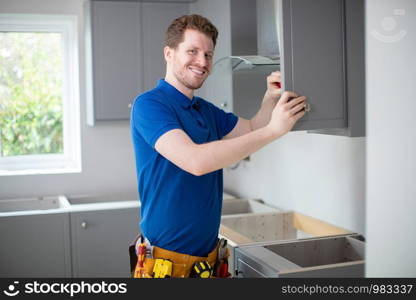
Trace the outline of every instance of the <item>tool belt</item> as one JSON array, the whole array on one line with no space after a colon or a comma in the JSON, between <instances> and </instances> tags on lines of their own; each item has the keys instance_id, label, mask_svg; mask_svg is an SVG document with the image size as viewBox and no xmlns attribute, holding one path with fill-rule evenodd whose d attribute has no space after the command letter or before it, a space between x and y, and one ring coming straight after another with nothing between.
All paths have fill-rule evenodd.
<instances>
[{"instance_id":1,"label":"tool belt","mask_svg":"<svg viewBox=\"0 0 416 300\"><path fill-rule=\"evenodd\" d=\"M197 277L204 278L229 277L232 275L228 273L228 262L229 252L226 244L226 240L221 239L215 249L209 253L207 257L194 256L164 249L156 246L151 246L140 234L129 247L131 278L167 278L172 277L176 278Z\"/></svg>"}]
</instances>

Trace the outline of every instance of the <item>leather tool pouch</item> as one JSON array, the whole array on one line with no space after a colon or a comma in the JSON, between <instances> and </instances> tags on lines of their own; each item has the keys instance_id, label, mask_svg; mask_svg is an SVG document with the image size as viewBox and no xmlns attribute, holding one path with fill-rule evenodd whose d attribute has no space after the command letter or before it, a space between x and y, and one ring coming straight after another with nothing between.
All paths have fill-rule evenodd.
<instances>
[{"instance_id":1,"label":"leather tool pouch","mask_svg":"<svg viewBox=\"0 0 416 300\"><path fill-rule=\"evenodd\" d=\"M134 272L137 264L138 257L137 256L135 247L138 240L141 236L141 234L137 235L133 242L129 245L129 249L130 265L130 270L131 278L135 277L134 276Z\"/></svg>"}]
</instances>

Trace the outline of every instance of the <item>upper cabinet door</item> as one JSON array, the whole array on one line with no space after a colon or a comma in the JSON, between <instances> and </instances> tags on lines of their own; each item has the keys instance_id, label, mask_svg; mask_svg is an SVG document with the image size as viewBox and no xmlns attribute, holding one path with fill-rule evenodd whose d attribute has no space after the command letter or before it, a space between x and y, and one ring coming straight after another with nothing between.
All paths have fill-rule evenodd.
<instances>
[{"instance_id":1,"label":"upper cabinet door","mask_svg":"<svg viewBox=\"0 0 416 300\"><path fill-rule=\"evenodd\" d=\"M298 130L332 128L342 128L347 126L347 117L346 100L344 43L345 37L344 26L344 0L279 0L278 8L281 60L281 69L283 81L283 89L297 92L298 94L307 96L311 109L295 126L293 130Z\"/></svg>"},{"instance_id":2,"label":"upper cabinet door","mask_svg":"<svg viewBox=\"0 0 416 300\"><path fill-rule=\"evenodd\" d=\"M159 79L165 77L166 67L163 52L165 33L166 29L173 19L189 12L188 2L191 0L171 1L148 1L144 2L118 1L91 1L86 1L86 31L87 99L87 124L92 125L99 121L129 120L131 103L143 91L153 88Z\"/></svg>"},{"instance_id":3,"label":"upper cabinet door","mask_svg":"<svg viewBox=\"0 0 416 300\"><path fill-rule=\"evenodd\" d=\"M231 0L199 0L190 6L192 12L200 13L212 20L219 30L220 36L216 53L214 69L199 94L225 109L233 112L244 118L252 118L259 109L266 87L266 78L272 71L264 72L257 67L242 73L233 71L229 64L224 63L223 57L234 55L280 55L280 70L282 74L283 88L308 97L310 111L294 126L293 130L305 130L309 132L353 136L363 136L365 120L364 61L364 51L363 0L261 0L253 1Z\"/></svg>"},{"instance_id":4,"label":"upper cabinet door","mask_svg":"<svg viewBox=\"0 0 416 300\"><path fill-rule=\"evenodd\" d=\"M89 11L87 8L87 25L86 34L90 39L90 53L87 53L87 60L90 64L90 73L87 79L91 81L88 88L89 111L88 122L92 126L96 121L119 120L129 119L130 111L129 105L134 98L142 89L142 76L140 71L142 67L142 60L140 42L140 35L141 31L140 24L141 3L131 2L120 2L92 1L87 4Z\"/></svg>"}]
</instances>

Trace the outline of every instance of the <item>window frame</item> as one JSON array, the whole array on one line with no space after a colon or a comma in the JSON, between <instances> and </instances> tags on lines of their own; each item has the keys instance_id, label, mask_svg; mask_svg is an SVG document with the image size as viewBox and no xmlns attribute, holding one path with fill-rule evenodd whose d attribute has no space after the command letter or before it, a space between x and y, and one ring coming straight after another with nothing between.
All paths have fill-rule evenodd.
<instances>
[{"instance_id":1,"label":"window frame","mask_svg":"<svg viewBox=\"0 0 416 300\"><path fill-rule=\"evenodd\" d=\"M62 99L63 109L63 154L37 154L6 157L0 157L0 176L39 174L81 173L80 116L80 102L79 73L77 16L73 15L51 15L29 14L0 14L0 32L52 32L62 34L63 64L64 66Z\"/></svg>"}]
</instances>

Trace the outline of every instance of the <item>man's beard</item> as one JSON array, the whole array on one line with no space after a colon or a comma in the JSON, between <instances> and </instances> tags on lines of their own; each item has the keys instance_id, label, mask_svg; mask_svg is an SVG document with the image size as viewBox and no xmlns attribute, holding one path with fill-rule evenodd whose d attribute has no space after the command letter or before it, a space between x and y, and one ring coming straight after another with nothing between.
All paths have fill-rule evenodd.
<instances>
[{"instance_id":1,"label":"man's beard","mask_svg":"<svg viewBox=\"0 0 416 300\"><path fill-rule=\"evenodd\" d=\"M187 88L192 90L196 90L200 88L202 88L201 87L207 78L207 77L202 80L201 80L199 84L193 84L190 82L186 80L185 76L181 76L181 74L177 72L174 72L174 75L178 81L182 84Z\"/></svg>"}]
</instances>

